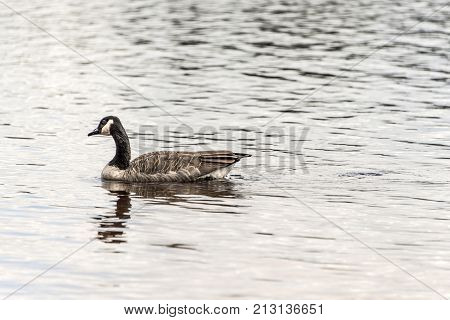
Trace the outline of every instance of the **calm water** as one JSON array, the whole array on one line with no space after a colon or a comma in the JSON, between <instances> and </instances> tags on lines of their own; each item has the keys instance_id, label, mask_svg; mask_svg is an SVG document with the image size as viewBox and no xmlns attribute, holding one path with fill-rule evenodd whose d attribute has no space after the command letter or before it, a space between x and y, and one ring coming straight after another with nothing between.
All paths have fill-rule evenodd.
<instances>
[{"instance_id":1,"label":"calm water","mask_svg":"<svg viewBox=\"0 0 450 320\"><path fill-rule=\"evenodd\" d=\"M449 93L450 11L447 7L355 67L366 54L444 5L446 1L241 1L8 1L6 2L42 28L125 83L127 87L0 4L1 73L0 132L2 139L0 194L0 292L3 297L83 245L87 245L11 298L119 298L214 298L413 298L436 299L440 296L338 228L329 219L443 295L450 297L450 186L450 124ZM86 138L104 115L119 115L131 138L134 157L141 152L163 149L197 150L231 148L254 155L239 164L227 181L174 185L132 185L102 182L99 173L115 152L112 138ZM290 109L315 89L347 70L342 77ZM279 128L270 132L266 123L288 110L269 124ZM288 131L293 128L303 133L293 138ZM294 151L289 140L300 142ZM130 86L155 103L131 91ZM184 131L181 122L193 128ZM166 131L155 135L154 128Z\"/></svg>"}]
</instances>

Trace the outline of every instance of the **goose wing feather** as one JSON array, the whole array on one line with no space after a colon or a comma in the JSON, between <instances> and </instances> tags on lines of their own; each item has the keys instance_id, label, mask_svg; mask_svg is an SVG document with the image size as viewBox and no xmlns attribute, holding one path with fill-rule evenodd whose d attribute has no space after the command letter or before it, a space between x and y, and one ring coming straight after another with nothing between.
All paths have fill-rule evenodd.
<instances>
[{"instance_id":1,"label":"goose wing feather","mask_svg":"<svg viewBox=\"0 0 450 320\"><path fill-rule=\"evenodd\" d=\"M215 151L193 152L173 152L167 151L165 152L155 152L144 154L131 161L130 166L127 170L127 181L146 182L180 182L193 181L209 174L214 171L231 165L239 161L242 158L250 155L235 153L228 151Z\"/></svg>"}]
</instances>

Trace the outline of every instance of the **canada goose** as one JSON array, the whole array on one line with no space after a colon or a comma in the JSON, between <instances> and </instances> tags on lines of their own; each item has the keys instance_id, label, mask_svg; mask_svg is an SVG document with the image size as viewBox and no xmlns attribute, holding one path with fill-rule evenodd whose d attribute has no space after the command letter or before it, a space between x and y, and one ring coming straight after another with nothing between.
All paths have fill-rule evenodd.
<instances>
[{"instance_id":1,"label":"canada goose","mask_svg":"<svg viewBox=\"0 0 450 320\"><path fill-rule=\"evenodd\" d=\"M144 154L136 158L130 162L131 155L129 139L119 119L114 116L107 116L102 119L95 130L88 134L88 136L97 135L111 135L115 141L116 147L116 152L115 156L105 167L102 172L101 177L106 180L124 181L131 182L190 182L205 179L217 179L224 178L231 170L234 164L245 157L249 157L251 155L240 153L234 153L230 151L169 152L171 151L152 152Z\"/></svg>"}]
</instances>

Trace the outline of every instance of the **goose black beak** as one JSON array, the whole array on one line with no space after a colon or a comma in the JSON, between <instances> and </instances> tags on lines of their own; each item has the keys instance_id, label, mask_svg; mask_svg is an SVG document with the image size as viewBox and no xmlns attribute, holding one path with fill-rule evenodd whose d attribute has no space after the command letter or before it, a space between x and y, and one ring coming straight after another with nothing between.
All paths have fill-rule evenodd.
<instances>
[{"instance_id":1,"label":"goose black beak","mask_svg":"<svg viewBox=\"0 0 450 320\"><path fill-rule=\"evenodd\" d=\"M88 137L93 135L97 135L101 133L100 132L97 127L96 129L89 133L88 136Z\"/></svg>"}]
</instances>

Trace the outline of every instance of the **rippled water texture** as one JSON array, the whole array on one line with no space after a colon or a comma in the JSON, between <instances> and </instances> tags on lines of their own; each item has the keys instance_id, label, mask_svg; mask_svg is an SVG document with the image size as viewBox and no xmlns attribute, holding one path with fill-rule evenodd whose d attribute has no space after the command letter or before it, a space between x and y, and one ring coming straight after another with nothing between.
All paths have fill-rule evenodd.
<instances>
[{"instance_id":1,"label":"rippled water texture","mask_svg":"<svg viewBox=\"0 0 450 320\"><path fill-rule=\"evenodd\" d=\"M0 135L2 140L0 192L0 292L3 297L63 258L68 258L10 298L149 298L338 298L412 298L435 299L450 295L449 174L450 170L449 57L450 10L445 8L428 17L447 1L44 1L5 1L10 7L26 16L34 25L0 3L0 44L1 70ZM102 182L99 173L114 154L114 142L108 137L86 137L104 115L119 115L130 136L135 157L140 152L163 149L193 150L230 148L254 154L237 166L228 180L176 185L132 185ZM424 20L400 38L393 36ZM291 128L302 132L293 139L288 133ZM385 43L383 48L362 61L363 57ZM164 134L155 134L154 128L166 130ZM182 122L193 129L183 130Z\"/></svg>"}]
</instances>

